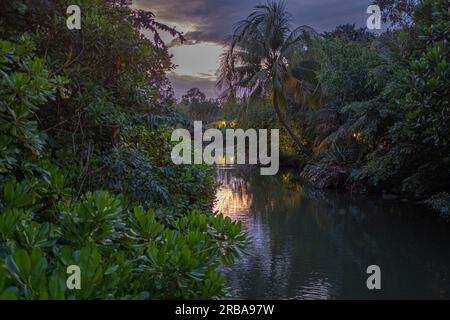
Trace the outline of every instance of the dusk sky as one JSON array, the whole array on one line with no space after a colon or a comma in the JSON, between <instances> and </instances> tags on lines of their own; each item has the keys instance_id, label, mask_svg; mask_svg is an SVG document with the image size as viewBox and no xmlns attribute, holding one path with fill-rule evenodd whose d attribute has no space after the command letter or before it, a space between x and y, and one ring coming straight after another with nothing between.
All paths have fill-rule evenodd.
<instances>
[{"instance_id":1,"label":"dusk sky","mask_svg":"<svg viewBox=\"0 0 450 320\"><path fill-rule=\"evenodd\" d=\"M135 0L133 6L152 11L156 16L158 20L171 26L176 26L177 30L184 32L187 42L182 45L172 44L170 51L173 56L173 61L178 67L170 76L177 97L181 97L187 90L193 87L198 87L209 97L218 96L215 88L216 72L220 55L223 51L223 41L232 33L237 22L247 17L255 5L265 1L255 0ZM361 27L366 25L366 21L369 16L366 12L367 7L371 4L373 0L285 0L287 7L293 18L293 25L309 25L319 32L332 30L338 25L348 23L354 24ZM165 40L170 43L172 38L165 36Z\"/></svg>"}]
</instances>

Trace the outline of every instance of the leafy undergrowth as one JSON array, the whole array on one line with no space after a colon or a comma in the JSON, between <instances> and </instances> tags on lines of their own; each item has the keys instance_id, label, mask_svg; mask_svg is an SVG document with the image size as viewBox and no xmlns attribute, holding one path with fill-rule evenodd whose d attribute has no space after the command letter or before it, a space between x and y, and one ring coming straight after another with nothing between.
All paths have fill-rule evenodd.
<instances>
[{"instance_id":1,"label":"leafy undergrowth","mask_svg":"<svg viewBox=\"0 0 450 320\"><path fill-rule=\"evenodd\" d=\"M0 43L0 299L181 299L216 298L226 295L221 267L230 264L242 253L246 240L240 224L211 211L216 184L211 168L204 166L175 166L170 159L170 131L184 124L171 108L171 90L164 73L172 68L167 50L158 38L153 42L141 36L140 29L164 25L155 24L152 13L131 10L129 4L121 1L85 1L85 28L81 35L66 29L64 12L69 2L60 0L43 4L27 1L1 10ZM81 272L81 290L67 288L67 267L77 265ZM50 36L55 37L52 42L42 41Z\"/></svg>"}]
</instances>

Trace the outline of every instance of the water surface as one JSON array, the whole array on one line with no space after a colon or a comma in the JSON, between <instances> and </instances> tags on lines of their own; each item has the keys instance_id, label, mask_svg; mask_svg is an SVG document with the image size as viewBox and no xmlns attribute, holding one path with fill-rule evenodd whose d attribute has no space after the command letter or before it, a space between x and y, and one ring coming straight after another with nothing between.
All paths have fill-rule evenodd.
<instances>
[{"instance_id":1,"label":"water surface","mask_svg":"<svg viewBox=\"0 0 450 320\"><path fill-rule=\"evenodd\" d=\"M358 196L342 192L325 192L305 187L299 182L293 182L292 173L280 173L276 176L259 176L259 170L218 169L217 178L224 185L217 193L216 208L232 218L241 220L244 229L253 240L248 247L248 255L242 258L226 271L230 293L233 298L248 299L410 299L450 298L450 224L438 218L425 208L415 204L383 199L379 196ZM368 290L366 286L367 275L366 270L369 265L379 265L381 269L381 290Z\"/></svg>"}]
</instances>

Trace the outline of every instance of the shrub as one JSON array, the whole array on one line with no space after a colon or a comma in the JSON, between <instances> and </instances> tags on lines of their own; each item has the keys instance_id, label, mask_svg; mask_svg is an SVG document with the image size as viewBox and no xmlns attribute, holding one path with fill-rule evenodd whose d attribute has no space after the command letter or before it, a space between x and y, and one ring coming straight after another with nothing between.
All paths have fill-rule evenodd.
<instances>
[{"instance_id":1,"label":"shrub","mask_svg":"<svg viewBox=\"0 0 450 320\"><path fill-rule=\"evenodd\" d=\"M51 111L64 103L83 109L86 105L82 97L66 96L66 90L71 87L65 78L55 77L43 60L37 57L31 39L25 37L19 41L0 40L0 130L1 134L0 173L0 299L115 299L214 298L226 295L221 266L230 264L241 252L246 241L240 225L210 211L215 185L210 169L202 166L190 168L174 167L168 159L170 121L163 121L154 128L144 120L146 113L131 114L110 101L111 89L101 84L97 93L86 92L94 122L102 124L89 132L88 148L80 144L86 140L74 138L71 144L62 144L69 135L55 136L54 130L47 130L45 135L42 128L56 128L61 124ZM71 265L78 265L81 270L81 290L68 290L66 268ZM121 132L120 136L105 142L96 130L106 130L112 109L117 116L114 128ZM49 114L44 125L40 120L43 114ZM118 157L107 160L118 149ZM96 190L101 185L105 188L110 185L110 190ZM80 158L80 150L87 150ZM157 195L157 187L164 191Z\"/></svg>"}]
</instances>

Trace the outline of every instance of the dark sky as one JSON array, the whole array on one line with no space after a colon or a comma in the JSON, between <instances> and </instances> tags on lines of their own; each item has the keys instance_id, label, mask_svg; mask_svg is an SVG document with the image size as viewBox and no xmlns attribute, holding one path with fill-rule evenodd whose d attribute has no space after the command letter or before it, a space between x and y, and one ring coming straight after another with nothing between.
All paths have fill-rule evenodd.
<instances>
[{"instance_id":1,"label":"dark sky","mask_svg":"<svg viewBox=\"0 0 450 320\"><path fill-rule=\"evenodd\" d=\"M232 34L235 24L247 16L255 5L262 2L258 0L135 0L134 5L140 8L147 9L155 13L159 20L173 26L177 26L178 30L184 31L189 42L182 47L172 48L175 63L180 66L171 77L177 97L192 87L199 87L209 96L215 96L214 83L214 70L217 66L217 55L222 51L219 46L226 37ZM373 0L285 0L286 5L293 18L293 25L309 25L319 32L333 30L337 25L349 23L364 27L369 16L365 11Z\"/></svg>"}]
</instances>

